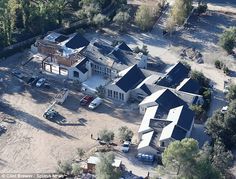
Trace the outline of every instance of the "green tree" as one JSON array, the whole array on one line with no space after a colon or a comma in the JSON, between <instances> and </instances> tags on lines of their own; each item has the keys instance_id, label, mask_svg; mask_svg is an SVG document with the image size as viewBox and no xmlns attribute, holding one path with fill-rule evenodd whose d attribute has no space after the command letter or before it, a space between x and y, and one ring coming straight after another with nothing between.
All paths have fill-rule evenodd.
<instances>
[{"instance_id":1,"label":"green tree","mask_svg":"<svg viewBox=\"0 0 236 179\"><path fill-rule=\"evenodd\" d=\"M109 20L106 16L99 13L100 14L98 14L93 17L93 21L95 25L96 25L100 28L105 25L108 20Z\"/></svg>"},{"instance_id":2,"label":"green tree","mask_svg":"<svg viewBox=\"0 0 236 179\"><path fill-rule=\"evenodd\" d=\"M171 25L172 28L174 25L181 25L183 24L185 20L188 16L192 9L192 0L177 0L175 1L168 18L168 21Z\"/></svg>"},{"instance_id":3,"label":"green tree","mask_svg":"<svg viewBox=\"0 0 236 179\"><path fill-rule=\"evenodd\" d=\"M90 22L94 22L93 21L94 16L100 13L101 11L101 10L97 4L93 3L87 5L83 5L82 9L80 10L83 11L87 18L89 18Z\"/></svg>"},{"instance_id":4,"label":"green tree","mask_svg":"<svg viewBox=\"0 0 236 179\"><path fill-rule=\"evenodd\" d=\"M212 147L207 143L206 142L202 148L202 149L199 153L198 157L196 159L196 163L197 177L195 178L203 179L207 178L208 179L219 179L221 178L221 174L219 170L212 164Z\"/></svg>"},{"instance_id":5,"label":"green tree","mask_svg":"<svg viewBox=\"0 0 236 179\"><path fill-rule=\"evenodd\" d=\"M70 175L72 172L72 162L70 161L65 161L61 162L63 161L58 161L58 165L57 172L60 174Z\"/></svg>"},{"instance_id":6,"label":"green tree","mask_svg":"<svg viewBox=\"0 0 236 179\"><path fill-rule=\"evenodd\" d=\"M190 138L186 138L181 141L175 141L170 144L165 150L162 156L163 168L159 167L159 173L164 171L168 173L170 173L170 171L174 171L177 172L177 177L174 178L193 179L219 179L221 178L221 174L219 170L213 165L212 160L212 148L208 145L204 145L202 150L199 150L198 146L198 142L195 140Z\"/></svg>"},{"instance_id":7,"label":"green tree","mask_svg":"<svg viewBox=\"0 0 236 179\"><path fill-rule=\"evenodd\" d=\"M85 154L85 151L81 148L77 148L77 153L80 159L80 161Z\"/></svg>"},{"instance_id":8,"label":"green tree","mask_svg":"<svg viewBox=\"0 0 236 179\"><path fill-rule=\"evenodd\" d=\"M154 22L155 18L154 20L154 14L151 8L145 5L141 5L138 9L135 16L135 21L138 26L144 31L149 30L152 26Z\"/></svg>"},{"instance_id":9,"label":"green tree","mask_svg":"<svg viewBox=\"0 0 236 179\"><path fill-rule=\"evenodd\" d=\"M219 170L222 174L225 174L227 170L228 169L232 166L233 162L233 153L228 150L226 150L224 144L218 141L217 140L214 144L212 156L213 166Z\"/></svg>"},{"instance_id":10,"label":"green tree","mask_svg":"<svg viewBox=\"0 0 236 179\"><path fill-rule=\"evenodd\" d=\"M104 98L105 96L106 90L105 92L105 87L101 85L100 86L96 88L96 95L100 97L100 98Z\"/></svg>"},{"instance_id":11,"label":"green tree","mask_svg":"<svg viewBox=\"0 0 236 179\"><path fill-rule=\"evenodd\" d=\"M221 142L225 145L226 149L231 149L236 143L236 100L234 100L230 102L228 109L224 114L219 111L216 111L212 117L207 120L206 125L206 130L208 134L212 137L213 141L216 141Z\"/></svg>"},{"instance_id":12,"label":"green tree","mask_svg":"<svg viewBox=\"0 0 236 179\"><path fill-rule=\"evenodd\" d=\"M235 100L236 98L236 85L232 84L234 85L231 85L229 86L227 96L226 96L229 101Z\"/></svg>"},{"instance_id":13,"label":"green tree","mask_svg":"<svg viewBox=\"0 0 236 179\"><path fill-rule=\"evenodd\" d=\"M191 104L190 109L195 112L196 116L198 116L199 117L204 111L202 107L202 105L192 105Z\"/></svg>"},{"instance_id":14,"label":"green tree","mask_svg":"<svg viewBox=\"0 0 236 179\"><path fill-rule=\"evenodd\" d=\"M111 143L109 142L113 141L114 137L114 132L112 131L106 130L108 129L105 129L101 130L98 134L98 135L100 139L101 140L107 143Z\"/></svg>"},{"instance_id":15,"label":"green tree","mask_svg":"<svg viewBox=\"0 0 236 179\"><path fill-rule=\"evenodd\" d=\"M236 27L231 27L227 29L226 29L220 37L219 43L221 47L227 51L228 53L232 53L234 46L235 48L236 38Z\"/></svg>"},{"instance_id":16,"label":"green tree","mask_svg":"<svg viewBox=\"0 0 236 179\"><path fill-rule=\"evenodd\" d=\"M120 30L123 31L124 31L125 26L130 19L132 17L127 13L129 12L121 11L119 12L114 16L113 21L119 25L120 26Z\"/></svg>"},{"instance_id":17,"label":"green tree","mask_svg":"<svg viewBox=\"0 0 236 179\"><path fill-rule=\"evenodd\" d=\"M62 21L64 13L69 6L69 4L70 4L68 0L51 0L52 7L53 5L52 12L54 9L55 16L57 20L59 25L63 24L62 23Z\"/></svg>"},{"instance_id":18,"label":"green tree","mask_svg":"<svg viewBox=\"0 0 236 179\"><path fill-rule=\"evenodd\" d=\"M176 174L181 177L189 177L196 173L195 165L195 161L194 160L197 155L199 151L198 144L196 140L192 139L184 139L181 141L175 141L173 142L167 147L162 155L162 160L164 167L168 170L174 171L178 173Z\"/></svg>"},{"instance_id":19,"label":"green tree","mask_svg":"<svg viewBox=\"0 0 236 179\"><path fill-rule=\"evenodd\" d=\"M10 45L13 39L12 38L13 31L15 26L16 12L16 11L19 7L18 1L14 0L1 0L0 3L0 33L2 33L3 40L3 44L6 45Z\"/></svg>"},{"instance_id":20,"label":"green tree","mask_svg":"<svg viewBox=\"0 0 236 179\"><path fill-rule=\"evenodd\" d=\"M203 73L195 70L193 70L192 72L191 70L190 77L190 78L198 81L201 86L205 87L209 87L209 79L205 77Z\"/></svg>"},{"instance_id":21,"label":"green tree","mask_svg":"<svg viewBox=\"0 0 236 179\"><path fill-rule=\"evenodd\" d=\"M112 165L113 162L115 157L113 153L107 153L105 154L100 154L99 158L99 162L100 163L96 164L96 178L101 179L118 179L120 178L120 174Z\"/></svg>"},{"instance_id":22,"label":"green tree","mask_svg":"<svg viewBox=\"0 0 236 179\"><path fill-rule=\"evenodd\" d=\"M133 131L131 130L126 126L123 126L119 128L119 132L118 135L120 140L123 141L130 141L132 139L133 135Z\"/></svg>"}]
</instances>

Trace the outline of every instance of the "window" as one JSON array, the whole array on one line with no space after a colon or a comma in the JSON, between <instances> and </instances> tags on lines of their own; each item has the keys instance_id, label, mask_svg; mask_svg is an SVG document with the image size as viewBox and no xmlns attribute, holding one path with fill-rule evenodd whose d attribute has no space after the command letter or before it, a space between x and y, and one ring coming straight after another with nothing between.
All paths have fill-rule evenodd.
<instances>
[{"instance_id":1,"label":"window","mask_svg":"<svg viewBox=\"0 0 236 179\"><path fill-rule=\"evenodd\" d=\"M75 71L74 70L73 75L74 77L79 78L79 72Z\"/></svg>"},{"instance_id":2,"label":"window","mask_svg":"<svg viewBox=\"0 0 236 179\"><path fill-rule=\"evenodd\" d=\"M113 98L118 99L118 92L114 91L113 92Z\"/></svg>"},{"instance_id":3,"label":"window","mask_svg":"<svg viewBox=\"0 0 236 179\"><path fill-rule=\"evenodd\" d=\"M124 101L124 94L123 93L119 93L119 100Z\"/></svg>"},{"instance_id":4,"label":"window","mask_svg":"<svg viewBox=\"0 0 236 179\"><path fill-rule=\"evenodd\" d=\"M121 96L121 100L124 101L124 94L122 92Z\"/></svg>"},{"instance_id":5,"label":"window","mask_svg":"<svg viewBox=\"0 0 236 179\"><path fill-rule=\"evenodd\" d=\"M108 90L108 97L112 97L112 90Z\"/></svg>"},{"instance_id":6,"label":"window","mask_svg":"<svg viewBox=\"0 0 236 179\"><path fill-rule=\"evenodd\" d=\"M163 142L161 142L161 147L165 147L165 143Z\"/></svg>"}]
</instances>

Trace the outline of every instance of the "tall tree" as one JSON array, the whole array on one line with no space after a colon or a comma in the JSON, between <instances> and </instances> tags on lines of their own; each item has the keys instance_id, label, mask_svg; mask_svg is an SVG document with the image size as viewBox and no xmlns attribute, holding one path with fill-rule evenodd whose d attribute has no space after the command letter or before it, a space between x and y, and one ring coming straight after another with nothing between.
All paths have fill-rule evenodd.
<instances>
[{"instance_id":1,"label":"tall tree","mask_svg":"<svg viewBox=\"0 0 236 179\"><path fill-rule=\"evenodd\" d=\"M19 8L19 6L18 1L14 0L1 0L0 3L0 15L1 13L0 20L0 26L3 36L3 40L5 45L10 45L11 41L12 43L12 38L13 30L15 25L16 13L17 8Z\"/></svg>"},{"instance_id":2,"label":"tall tree","mask_svg":"<svg viewBox=\"0 0 236 179\"><path fill-rule=\"evenodd\" d=\"M114 163L114 158L115 158L113 153L107 153L105 154L100 154L99 159L100 160L98 164L96 166L96 178L101 179L118 179L120 177L120 173L112 166L113 161Z\"/></svg>"},{"instance_id":3,"label":"tall tree","mask_svg":"<svg viewBox=\"0 0 236 179\"><path fill-rule=\"evenodd\" d=\"M121 11L119 12L114 16L113 21L119 25L122 32L123 30L124 32L124 28L127 23L131 17L128 13L129 12Z\"/></svg>"},{"instance_id":4,"label":"tall tree","mask_svg":"<svg viewBox=\"0 0 236 179\"><path fill-rule=\"evenodd\" d=\"M145 31L150 29L152 27L154 19L154 14L151 8L145 5L141 5L137 11L136 15L135 16L135 21L138 26L143 30Z\"/></svg>"},{"instance_id":5,"label":"tall tree","mask_svg":"<svg viewBox=\"0 0 236 179\"><path fill-rule=\"evenodd\" d=\"M170 144L165 150L162 156L163 167L159 167L159 173L164 171L166 175L167 174L172 172L169 171L175 171L177 176L177 177L174 178L193 179L219 179L221 178L221 174L219 170L213 165L212 160L212 150L210 146L206 146L201 150L199 150L198 146L198 142L195 140L190 138L186 138L181 141L175 141Z\"/></svg>"},{"instance_id":6,"label":"tall tree","mask_svg":"<svg viewBox=\"0 0 236 179\"><path fill-rule=\"evenodd\" d=\"M164 166L170 170L175 171L176 171L176 174L181 177L182 176L188 177L193 175L195 172L195 163L194 159L197 155L199 151L198 144L196 140L192 139L184 139L181 141L176 141L171 143L165 150L162 156L162 161Z\"/></svg>"},{"instance_id":7,"label":"tall tree","mask_svg":"<svg viewBox=\"0 0 236 179\"><path fill-rule=\"evenodd\" d=\"M188 16L192 8L192 0L176 0L174 3L173 8L172 6L171 13L169 14L169 18L170 20L169 21L177 25L181 25L183 24L185 20Z\"/></svg>"}]
</instances>

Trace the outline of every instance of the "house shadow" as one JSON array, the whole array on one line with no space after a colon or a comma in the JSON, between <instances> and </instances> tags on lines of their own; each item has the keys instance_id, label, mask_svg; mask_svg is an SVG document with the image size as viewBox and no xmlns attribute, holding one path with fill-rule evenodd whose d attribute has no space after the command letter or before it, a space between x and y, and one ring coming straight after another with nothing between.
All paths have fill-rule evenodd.
<instances>
[{"instance_id":1,"label":"house shadow","mask_svg":"<svg viewBox=\"0 0 236 179\"><path fill-rule=\"evenodd\" d=\"M113 117L121 120L127 122L136 124L140 124L141 120L140 116L138 112L138 110L133 110L130 108L130 104L126 103L121 103L108 100L105 100L100 106L93 110L98 113L105 113L112 116ZM127 106L128 104L129 106L129 107Z\"/></svg>"},{"instance_id":2,"label":"house shadow","mask_svg":"<svg viewBox=\"0 0 236 179\"><path fill-rule=\"evenodd\" d=\"M230 70L229 71L229 76L232 77L236 77L236 71Z\"/></svg>"}]
</instances>

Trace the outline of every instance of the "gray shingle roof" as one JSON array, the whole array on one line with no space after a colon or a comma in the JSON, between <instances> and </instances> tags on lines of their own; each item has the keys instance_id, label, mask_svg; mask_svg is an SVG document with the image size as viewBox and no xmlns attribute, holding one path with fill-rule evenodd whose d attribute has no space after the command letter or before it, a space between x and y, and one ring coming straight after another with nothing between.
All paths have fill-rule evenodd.
<instances>
[{"instance_id":1,"label":"gray shingle roof","mask_svg":"<svg viewBox=\"0 0 236 179\"><path fill-rule=\"evenodd\" d=\"M180 62L179 62L171 68L169 72L165 73L167 74L155 83L158 85L169 87L173 87L177 85L185 78L187 78L190 70L184 65Z\"/></svg>"},{"instance_id":2,"label":"gray shingle roof","mask_svg":"<svg viewBox=\"0 0 236 179\"><path fill-rule=\"evenodd\" d=\"M192 123L194 119L194 112L186 106L180 106L175 108L174 108L170 110L168 115L167 120L173 121L175 124L184 129L187 131L189 131L191 128Z\"/></svg>"},{"instance_id":3,"label":"gray shingle roof","mask_svg":"<svg viewBox=\"0 0 236 179\"><path fill-rule=\"evenodd\" d=\"M179 106L186 105L187 105L186 103L172 92L168 89L165 89L164 91L155 101L163 110L167 112L171 109Z\"/></svg>"},{"instance_id":4,"label":"gray shingle roof","mask_svg":"<svg viewBox=\"0 0 236 179\"><path fill-rule=\"evenodd\" d=\"M88 60L89 59L85 58L83 60L78 63L75 67L83 73L85 74L88 70L86 67L86 62L88 62Z\"/></svg>"},{"instance_id":5,"label":"gray shingle roof","mask_svg":"<svg viewBox=\"0 0 236 179\"><path fill-rule=\"evenodd\" d=\"M130 68L128 72L116 82L116 85L121 89L126 92L127 92L132 89L134 88L145 79L145 77L141 70L139 69L137 65L134 65L134 66Z\"/></svg>"},{"instance_id":6,"label":"gray shingle roof","mask_svg":"<svg viewBox=\"0 0 236 179\"><path fill-rule=\"evenodd\" d=\"M89 45L90 42L85 38L81 35L80 34L76 34L75 36L68 41L65 45L67 47L72 49L76 49L84 47Z\"/></svg>"},{"instance_id":7,"label":"gray shingle roof","mask_svg":"<svg viewBox=\"0 0 236 179\"><path fill-rule=\"evenodd\" d=\"M121 42L121 43L117 45L118 48L125 51L129 51L132 52L132 51L129 47L125 42Z\"/></svg>"},{"instance_id":8,"label":"gray shingle roof","mask_svg":"<svg viewBox=\"0 0 236 179\"><path fill-rule=\"evenodd\" d=\"M181 82L179 86L176 87L177 90L186 92L191 93L193 93L198 94L200 87L200 83L199 85L198 81L195 80L190 78L187 78L185 79Z\"/></svg>"}]
</instances>

